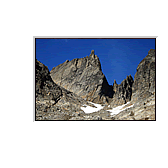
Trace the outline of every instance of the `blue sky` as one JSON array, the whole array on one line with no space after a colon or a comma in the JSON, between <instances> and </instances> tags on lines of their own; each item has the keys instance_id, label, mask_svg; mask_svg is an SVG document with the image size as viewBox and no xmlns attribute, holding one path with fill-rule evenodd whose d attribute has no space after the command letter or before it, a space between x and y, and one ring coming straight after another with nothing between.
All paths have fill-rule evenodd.
<instances>
[{"instance_id":1,"label":"blue sky","mask_svg":"<svg viewBox=\"0 0 168 168\"><path fill-rule=\"evenodd\" d=\"M75 58L82 58L90 55L91 50L95 50L95 54L99 57L101 64L102 70L106 77L108 82L112 85L115 79L119 85L127 76L131 74L133 78L136 72L136 69L141 60L146 57L150 49L155 49L155 39L36 39L36 57L39 61L48 66L49 70L58 65L68 60L72 60Z\"/></svg>"}]
</instances>

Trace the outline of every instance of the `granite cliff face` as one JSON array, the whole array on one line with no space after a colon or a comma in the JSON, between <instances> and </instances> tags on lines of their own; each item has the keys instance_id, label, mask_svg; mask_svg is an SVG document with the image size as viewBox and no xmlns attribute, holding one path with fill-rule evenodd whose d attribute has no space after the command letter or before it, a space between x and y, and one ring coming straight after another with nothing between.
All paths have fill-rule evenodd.
<instances>
[{"instance_id":1,"label":"granite cliff face","mask_svg":"<svg viewBox=\"0 0 168 168\"><path fill-rule=\"evenodd\" d=\"M134 77L134 82L132 86L132 91L131 104L135 105L134 106L128 110L126 110L120 113L113 118L116 120L155 120L155 84L156 78L155 73L156 69L155 64L155 51L156 50L152 49L148 52L148 54L139 64L137 68L137 71Z\"/></svg>"},{"instance_id":2,"label":"granite cliff face","mask_svg":"<svg viewBox=\"0 0 168 168\"><path fill-rule=\"evenodd\" d=\"M101 66L99 59L94 53L93 49L90 55L83 58L77 59L73 59L72 61L68 61L68 60L62 64L59 65L51 70L51 76L54 82L60 86L61 86L70 91L75 93L79 96L85 99L85 100L94 102L99 103L106 103L108 102L107 98L112 97L112 88L108 83L104 74L102 73Z\"/></svg>"},{"instance_id":3,"label":"granite cliff face","mask_svg":"<svg viewBox=\"0 0 168 168\"><path fill-rule=\"evenodd\" d=\"M49 72L48 68L43 64L36 60L36 120L155 120L155 79L156 81L155 72L155 50L151 49L148 54L139 64L137 68L137 71L133 79L131 75L128 76L118 85L115 80L113 86L109 85L104 74L102 72L99 58L95 55L93 49L90 55L79 59L74 59L71 61L67 61L55 67ZM85 107L93 108L96 112L88 113L90 114L84 112ZM96 110L96 103L101 104L100 110ZM117 107L121 107L120 112L116 113Z\"/></svg>"},{"instance_id":4,"label":"granite cliff face","mask_svg":"<svg viewBox=\"0 0 168 168\"><path fill-rule=\"evenodd\" d=\"M150 96L155 94L155 50L151 49L148 53L148 54L140 63L137 68L137 71L134 78L134 82L132 90L133 90L132 100L135 101L140 101L146 98L150 97Z\"/></svg>"}]
</instances>

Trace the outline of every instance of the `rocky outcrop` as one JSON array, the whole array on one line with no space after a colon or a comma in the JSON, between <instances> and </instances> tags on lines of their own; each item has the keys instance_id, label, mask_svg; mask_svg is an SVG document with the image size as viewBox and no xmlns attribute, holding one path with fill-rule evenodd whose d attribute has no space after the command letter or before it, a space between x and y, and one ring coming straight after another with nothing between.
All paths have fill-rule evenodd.
<instances>
[{"instance_id":1,"label":"rocky outcrop","mask_svg":"<svg viewBox=\"0 0 168 168\"><path fill-rule=\"evenodd\" d=\"M117 120L155 120L155 84L156 78L155 74L156 69L155 64L155 51L156 50L152 49L148 52L148 54L139 64L137 68L137 71L134 77L134 82L132 86L132 91L131 104L133 104L133 107L129 108L130 109L125 110L118 114L112 119Z\"/></svg>"},{"instance_id":2,"label":"rocky outcrop","mask_svg":"<svg viewBox=\"0 0 168 168\"><path fill-rule=\"evenodd\" d=\"M98 120L107 119L111 120L111 117L108 111L106 111L102 110L94 113L88 114L86 114L82 109L81 111L81 107L85 106L89 106L95 108L96 110L96 108L92 103L85 101L85 100L74 93L71 92L53 82L52 77L51 79L50 73L48 69L45 65L40 62L36 60L36 120Z\"/></svg>"},{"instance_id":3,"label":"rocky outcrop","mask_svg":"<svg viewBox=\"0 0 168 168\"><path fill-rule=\"evenodd\" d=\"M54 105L59 100L62 95L62 91L59 86L54 83L50 75L50 73L47 67L43 64L37 60L36 61L36 92L36 100L38 101L42 99L45 100L47 100L53 103Z\"/></svg>"},{"instance_id":4,"label":"rocky outcrop","mask_svg":"<svg viewBox=\"0 0 168 168\"><path fill-rule=\"evenodd\" d=\"M133 79L131 75L130 75L125 78L127 79L125 79L121 82L122 83L118 85L116 82L116 80L114 80L113 89L113 98L112 98L110 103L111 107L115 107L126 103L130 101L131 100L132 92Z\"/></svg>"},{"instance_id":5,"label":"rocky outcrop","mask_svg":"<svg viewBox=\"0 0 168 168\"><path fill-rule=\"evenodd\" d=\"M51 70L51 76L54 82L60 86L61 86L70 91L75 93L85 99L85 100L94 102L99 103L107 103L109 97L112 97L112 88L108 83L104 74L102 73L101 66L99 59L94 53L94 50L92 50L90 55L83 58L78 59L74 59L71 61L68 60L61 64Z\"/></svg>"},{"instance_id":6,"label":"rocky outcrop","mask_svg":"<svg viewBox=\"0 0 168 168\"><path fill-rule=\"evenodd\" d=\"M37 60L36 61L36 89L36 120L68 120L73 117L77 115L81 115L84 113L81 109L82 104L89 104L84 100L78 96L74 93L70 92L54 83L50 75L50 73L47 67L43 64Z\"/></svg>"},{"instance_id":7,"label":"rocky outcrop","mask_svg":"<svg viewBox=\"0 0 168 168\"><path fill-rule=\"evenodd\" d=\"M132 90L132 101L137 102L138 102L142 101L146 99L152 95L155 95L155 60L155 51L156 50L152 49L148 52L148 54L140 63L137 68L137 71L134 77L134 82Z\"/></svg>"}]
</instances>

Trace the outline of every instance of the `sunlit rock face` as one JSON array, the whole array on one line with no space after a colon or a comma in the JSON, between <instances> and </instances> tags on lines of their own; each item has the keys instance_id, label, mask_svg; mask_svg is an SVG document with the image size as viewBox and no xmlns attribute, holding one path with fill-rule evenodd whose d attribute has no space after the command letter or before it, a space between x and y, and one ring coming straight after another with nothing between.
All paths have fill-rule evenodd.
<instances>
[{"instance_id":1,"label":"sunlit rock face","mask_svg":"<svg viewBox=\"0 0 168 168\"><path fill-rule=\"evenodd\" d=\"M109 97L112 97L112 88L108 83L104 74L102 73L101 66L99 59L94 53L94 50L92 50L90 55L83 58L78 59L74 59L71 61L66 61L62 64L59 65L51 70L51 76L54 82L59 85L70 91L75 93L79 96L80 96L86 100L98 103L107 103Z\"/></svg>"}]
</instances>

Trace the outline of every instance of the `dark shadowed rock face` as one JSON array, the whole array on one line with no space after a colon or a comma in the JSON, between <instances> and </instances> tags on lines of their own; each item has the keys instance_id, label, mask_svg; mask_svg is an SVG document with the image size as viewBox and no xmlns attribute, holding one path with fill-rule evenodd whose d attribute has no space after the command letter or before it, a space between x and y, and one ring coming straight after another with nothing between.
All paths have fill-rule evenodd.
<instances>
[{"instance_id":1,"label":"dark shadowed rock face","mask_svg":"<svg viewBox=\"0 0 168 168\"><path fill-rule=\"evenodd\" d=\"M40 62L36 60L36 99L37 101L41 99L46 99L50 100L55 103L59 100L62 95L62 91L59 86L54 83L50 75L50 73L48 69L45 65Z\"/></svg>"},{"instance_id":2,"label":"dark shadowed rock face","mask_svg":"<svg viewBox=\"0 0 168 168\"><path fill-rule=\"evenodd\" d=\"M106 97L112 97L112 88L108 83L103 73L102 74L101 65L99 59L94 53L93 49L89 57L87 56L83 58L77 59L73 59L72 61L68 61L68 60L62 64L59 65L51 70L51 76L54 82L59 85L70 91L75 93L85 99L89 101L90 101L98 103L104 103L108 102Z\"/></svg>"},{"instance_id":3,"label":"dark shadowed rock face","mask_svg":"<svg viewBox=\"0 0 168 168\"><path fill-rule=\"evenodd\" d=\"M143 101L143 99L145 99L151 96L151 95L155 95L155 51L156 50L152 49L148 52L148 54L140 63L137 68L137 71L134 77L134 82L132 90L133 94L132 95L132 100L135 101Z\"/></svg>"},{"instance_id":4,"label":"dark shadowed rock face","mask_svg":"<svg viewBox=\"0 0 168 168\"><path fill-rule=\"evenodd\" d=\"M128 75L130 76L126 76L128 77L122 81L121 84L118 85L114 79L113 90L113 97L111 103L110 102L111 107L116 107L116 106L124 104L131 100L132 92L133 79L131 75Z\"/></svg>"}]
</instances>

